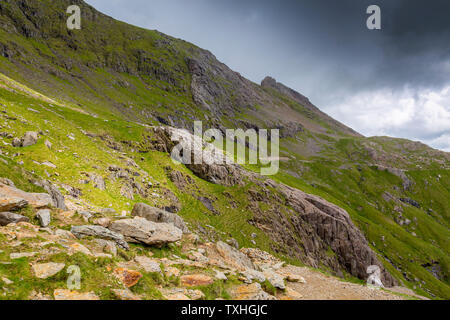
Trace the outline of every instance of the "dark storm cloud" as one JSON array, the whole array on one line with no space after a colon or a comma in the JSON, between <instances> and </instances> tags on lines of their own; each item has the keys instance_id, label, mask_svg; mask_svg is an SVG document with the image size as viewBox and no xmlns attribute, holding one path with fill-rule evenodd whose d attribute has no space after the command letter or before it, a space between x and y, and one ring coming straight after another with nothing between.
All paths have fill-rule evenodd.
<instances>
[{"instance_id":1,"label":"dark storm cloud","mask_svg":"<svg viewBox=\"0 0 450 320\"><path fill-rule=\"evenodd\" d=\"M213 52L218 58L235 70L258 83L265 75L270 75L308 96L325 111L366 134L394 134L430 142L448 134L448 145L440 148L450 148L450 105L443 99L435 99L440 105L429 112L430 116L440 112L440 118L448 119L448 129L445 122L439 131L422 128L420 132L412 132L410 120L421 121L421 114L415 114L401 122L392 120L373 127L368 120L366 125L354 116L356 108L367 108L367 113L386 112L403 104L405 110L415 109L416 113L425 106L431 108L425 97L431 92L447 93L442 89L450 85L450 0L421 1L417 0L286 0L275 1L253 0L87 0L91 5L116 18L151 29L157 29L168 34L190 41ZM373 4L380 6L382 14L382 30L370 30L366 29L367 7ZM407 104L408 99L414 100L414 108ZM390 97L389 101L380 102L383 97ZM401 120L404 114L399 112L397 117ZM385 107L368 106L377 103Z\"/></svg>"}]
</instances>

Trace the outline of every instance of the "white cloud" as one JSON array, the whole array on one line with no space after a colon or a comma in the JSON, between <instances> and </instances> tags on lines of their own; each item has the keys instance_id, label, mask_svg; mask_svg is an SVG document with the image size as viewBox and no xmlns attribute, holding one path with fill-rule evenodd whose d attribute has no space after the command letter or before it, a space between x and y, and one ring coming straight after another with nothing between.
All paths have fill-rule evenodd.
<instances>
[{"instance_id":1,"label":"white cloud","mask_svg":"<svg viewBox=\"0 0 450 320\"><path fill-rule=\"evenodd\" d=\"M405 138L422 141L434 147L446 151L450 151L450 85L442 89L434 91L429 89L415 90L408 88L398 91L383 89L372 92L361 92L349 97L340 103L330 108L329 114L365 135L371 136L376 135L385 135Z\"/></svg>"}]
</instances>

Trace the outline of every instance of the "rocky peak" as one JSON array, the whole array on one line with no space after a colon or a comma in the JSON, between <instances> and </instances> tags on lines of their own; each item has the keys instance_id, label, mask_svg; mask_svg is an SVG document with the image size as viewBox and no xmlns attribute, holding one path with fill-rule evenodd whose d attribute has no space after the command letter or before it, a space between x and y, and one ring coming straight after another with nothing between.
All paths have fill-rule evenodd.
<instances>
[{"instance_id":1,"label":"rocky peak","mask_svg":"<svg viewBox=\"0 0 450 320\"><path fill-rule=\"evenodd\" d=\"M268 76L261 81L261 86L264 88L270 88L274 89L280 93L288 96L304 106L308 106L312 104L311 103L309 99L296 91L288 87L283 84L278 82L273 78L269 76Z\"/></svg>"}]
</instances>

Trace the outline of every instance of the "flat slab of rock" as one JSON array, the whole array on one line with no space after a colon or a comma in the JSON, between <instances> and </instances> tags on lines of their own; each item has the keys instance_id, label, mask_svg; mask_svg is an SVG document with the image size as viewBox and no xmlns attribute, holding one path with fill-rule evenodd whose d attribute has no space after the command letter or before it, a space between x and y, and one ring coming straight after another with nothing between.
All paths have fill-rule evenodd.
<instances>
[{"instance_id":1,"label":"flat slab of rock","mask_svg":"<svg viewBox=\"0 0 450 320\"><path fill-rule=\"evenodd\" d=\"M42 279L46 279L55 275L65 268L65 264L63 263L45 263L41 264L38 264L32 265L32 268L34 273L36 277Z\"/></svg>"},{"instance_id":2,"label":"flat slab of rock","mask_svg":"<svg viewBox=\"0 0 450 320\"><path fill-rule=\"evenodd\" d=\"M124 268L116 268L114 271L114 275L128 288L135 286L143 276L142 275L141 273L137 271Z\"/></svg>"},{"instance_id":3,"label":"flat slab of rock","mask_svg":"<svg viewBox=\"0 0 450 320\"><path fill-rule=\"evenodd\" d=\"M159 262L153 259L143 256L137 256L136 258L135 256L135 260L146 272L155 273L162 273Z\"/></svg>"},{"instance_id":4,"label":"flat slab of rock","mask_svg":"<svg viewBox=\"0 0 450 320\"><path fill-rule=\"evenodd\" d=\"M8 212L0 212L0 226L6 226L9 224L14 223L25 222L29 222L29 218L26 217L19 214Z\"/></svg>"},{"instance_id":5,"label":"flat slab of rock","mask_svg":"<svg viewBox=\"0 0 450 320\"><path fill-rule=\"evenodd\" d=\"M231 292L232 298L234 300L276 300L276 297L273 296L269 294L264 291L259 283L252 283L254 284L247 285L243 285L239 286L236 288Z\"/></svg>"},{"instance_id":6,"label":"flat slab of rock","mask_svg":"<svg viewBox=\"0 0 450 320\"><path fill-rule=\"evenodd\" d=\"M71 230L72 234L74 234L77 238L81 239L85 237L94 237L106 240L111 240L115 242L120 248L127 250L129 249L129 246L125 239L123 235L117 232L112 231L104 227L95 225L88 225L84 226L73 226Z\"/></svg>"},{"instance_id":7,"label":"flat slab of rock","mask_svg":"<svg viewBox=\"0 0 450 320\"><path fill-rule=\"evenodd\" d=\"M160 209L153 207L143 203L137 203L134 207L131 214L132 216L141 217L153 222L160 223L170 223L183 231L183 233L189 233L189 230L184 221L179 215Z\"/></svg>"},{"instance_id":8,"label":"flat slab of rock","mask_svg":"<svg viewBox=\"0 0 450 320\"><path fill-rule=\"evenodd\" d=\"M162 223L155 223L147 220L146 218L136 217L133 219L126 219L113 222L109 228L113 231L122 234L127 242L137 243L141 243L149 245L162 246L166 244L178 241L182 238L182 231L172 224Z\"/></svg>"},{"instance_id":9,"label":"flat slab of rock","mask_svg":"<svg viewBox=\"0 0 450 320\"><path fill-rule=\"evenodd\" d=\"M187 275L181 276L180 281L181 279L181 285L187 287L204 286L212 284L215 280L211 277L203 274L195 274L191 275Z\"/></svg>"},{"instance_id":10,"label":"flat slab of rock","mask_svg":"<svg viewBox=\"0 0 450 320\"><path fill-rule=\"evenodd\" d=\"M73 300L77 301L94 300L100 300L100 299L95 293L91 292L87 293L83 293L76 291L72 291L65 289L56 289L54 292L54 296L55 300Z\"/></svg>"},{"instance_id":11,"label":"flat slab of rock","mask_svg":"<svg viewBox=\"0 0 450 320\"><path fill-rule=\"evenodd\" d=\"M35 208L42 208L54 206L53 200L49 194L43 193L29 193L7 185L0 183L0 199L9 199L16 198L25 200L28 204ZM7 210L2 210L5 211Z\"/></svg>"},{"instance_id":12,"label":"flat slab of rock","mask_svg":"<svg viewBox=\"0 0 450 320\"><path fill-rule=\"evenodd\" d=\"M119 300L128 301L137 301L141 300L141 298L134 294L129 290L125 289L126 290L120 289L112 289L111 291Z\"/></svg>"}]
</instances>

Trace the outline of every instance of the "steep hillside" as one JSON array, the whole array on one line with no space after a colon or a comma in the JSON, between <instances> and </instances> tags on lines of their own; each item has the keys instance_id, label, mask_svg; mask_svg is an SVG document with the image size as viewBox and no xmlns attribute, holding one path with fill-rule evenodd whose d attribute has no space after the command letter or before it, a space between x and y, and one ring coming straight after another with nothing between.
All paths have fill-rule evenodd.
<instances>
[{"instance_id":1,"label":"steep hillside","mask_svg":"<svg viewBox=\"0 0 450 320\"><path fill-rule=\"evenodd\" d=\"M4 164L0 163L0 176L10 179L27 191L44 190L28 181L49 180L61 190L72 204L71 210L111 208L128 215L135 202L144 202L179 214L195 229L211 240L236 240L242 247L258 247L293 263L314 266L347 278L354 276L364 279L363 268L375 260L384 266L388 284L400 283L428 297L450 298L449 279L450 155L416 142L385 137L365 138L322 112L305 97L270 78L266 78L260 86L244 78L221 63L209 52L188 43L157 32L134 27L105 16L81 1L4 0L0 4L0 69L3 74L0 83L0 101L3 105L2 132ZM209 126L220 128L281 128L281 170L269 183L251 179L235 184L213 182L195 168L175 166L158 140L159 136L146 125L161 125L192 129L194 120L203 120ZM332 211L345 221L344 228L352 237L350 243L340 242L340 231L327 226L328 222L318 220L316 213ZM77 3L82 7L83 30L68 31L65 25L67 5ZM13 146L13 138L21 138L28 131L39 132L38 144L24 148ZM287 185L321 197L320 203L300 191L291 191ZM357 256L359 245L367 255ZM258 166L246 166L247 171L257 170ZM11 171L11 166L21 169Z\"/></svg>"}]
</instances>

